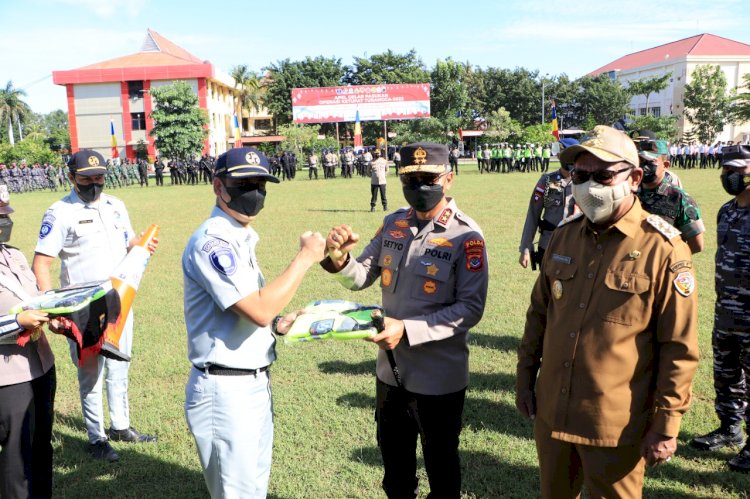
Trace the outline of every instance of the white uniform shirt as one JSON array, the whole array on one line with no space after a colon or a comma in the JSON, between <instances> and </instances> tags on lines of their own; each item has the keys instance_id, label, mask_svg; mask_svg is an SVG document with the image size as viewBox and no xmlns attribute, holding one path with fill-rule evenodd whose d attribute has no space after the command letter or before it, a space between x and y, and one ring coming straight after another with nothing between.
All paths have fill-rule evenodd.
<instances>
[{"instance_id":1,"label":"white uniform shirt","mask_svg":"<svg viewBox=\"0 0 750 499\"><path fill-rule=\"evenodd\" d=\"M135 236L124 202L103 192L97 202L85 204L73 189L70 194L53 204L44 214L35 252L53 257L59 256L61 260L60 282L63 287L76 284L107 279L126 256L128 249L128 242Z\"/></svg>"},{"instance_id":2,"label":"white uniform shirt","mask_svg":"<svg viewBox=\"0 0 750 499\"><path fill-rule=\"evenodd\" d=\"M233 311L229 307L264 286L264 279L255 255L255 247L259 239L257 234L251 227L244 227L218 207L214 207L210 217L192 235L183 253L182 262L184 278L184 309L188 338L188 358L196 367L203 368L209 364L242 369L257 369L271 364L275 359L275 338L269 327L261 327Z\"/></svg>"}]
</instances>

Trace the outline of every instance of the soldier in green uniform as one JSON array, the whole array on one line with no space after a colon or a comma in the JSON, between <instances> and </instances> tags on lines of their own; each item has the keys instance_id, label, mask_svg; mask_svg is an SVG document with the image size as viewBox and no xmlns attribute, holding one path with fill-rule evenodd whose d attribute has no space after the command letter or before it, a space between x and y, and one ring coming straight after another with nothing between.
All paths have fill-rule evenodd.
<instances>
[{"instance_id":1,"label":"soldier in green uniform","mask_svg":"<svg viewBox=\"0 0 750 499\"><path fill-rule=\"evenodd\" d=\"M705 229L698 204L682 189L672 184L666 176L665 171L669 164L666 141L660 140L652 140L647 137L638 141L640 165L644 172L643 181L638 191L638 196L644 209L649 212L660 216L669 222L679 230L694 255L703 249L703 233Z\"/></svg>"}]
</instances>

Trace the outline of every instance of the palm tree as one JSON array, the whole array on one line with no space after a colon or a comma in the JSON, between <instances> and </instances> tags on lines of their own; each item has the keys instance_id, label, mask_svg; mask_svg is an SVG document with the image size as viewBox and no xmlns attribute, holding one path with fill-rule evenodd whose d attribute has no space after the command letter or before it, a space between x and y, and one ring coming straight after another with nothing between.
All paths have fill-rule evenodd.
<instances>
[{"instance_id":1,"label":"palm tree","mask_svg":"<svg viewBox=\"0 0 750 499\"><path fill-rule=\"evenodd\" d=\"M0 89L0 120L7 116L8 124L9 142L14 146L13 123L14 119L18 127L20 140L23 140L23 133L21 127L21 117L25 116L30 110L29 106L20 98L27 94L21 89L14 88L13 82L9 80L6 85L5 89Z\"/></svg>"},{"instance_id":2,"label":"palm tree","mask_svg":"<svg viewBox=\"0 0 750 499\"><path fill-rule=\"evenodd\" d=\"M238 92L238 100L237 113L240 129L241 127L242 109L258 111L262 108L265 89L256 73L250 70L247 65L238 65L231 69L231 75L235 83L235 88Z\"/></svg>"}]
</instances>

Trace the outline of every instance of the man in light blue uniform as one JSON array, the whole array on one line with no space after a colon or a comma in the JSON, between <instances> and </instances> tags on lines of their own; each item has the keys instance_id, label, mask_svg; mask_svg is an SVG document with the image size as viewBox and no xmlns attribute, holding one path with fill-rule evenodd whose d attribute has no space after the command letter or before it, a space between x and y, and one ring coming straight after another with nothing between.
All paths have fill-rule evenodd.
<instances>
[{"instance_id":1,"label":"man in light blue uniform","mask_svg":"<svg viewBox=\"0 0 750 499\"><path fill-rule=\"evenodd\" d=\"M80 151L72 156L68 162L69 176L74 188L67 196L53 204L43 217L32 267L42 293L53 288L50 271L53 262L59 255L61 262L60 283L62 287L107 279L121 262L137 239L123 201L102 192L106 168L104 158L96 151ZM99 355L84 359L78 370L79 387L84 419L89 439L89 451L95 458L115 462L120 458L109 443L105 432L102 396L102 380L106 379L110 423L109 436L112 441L141 442L155 441L156 437L139 433L130 426L128 396L128 373L130 362L108 358ZM127 319L119 344L121 352L130 357L133 332L132 310ZM78 366L77 350L74 342L70 341L72 360Z\"/></svg>"},{"instance_id":2,"label":"man in light blue uniform","mask_svg":"<svg viewBox=\"0 0 750 499\"><path fill-rule=\"evenodd\" d=\"M216 204L209 218L194 232L183 253L185 319L188 336L188 357L193 366L186 388L185 412L188 425L194 437L208 490L213 498L262 498L266 496L271 464L273 433L273 419L269 367L276 358L274 329L284 334L290 323L275 316L289 303L308 269L324 258L325 241L319 233L305 232L300 238L299 252L279 277L266 283L259 266L255 250L259 237L251 226L264 204L266 181L278 183L279 179L269 174L269 160L256 148L235 148L221 155L216 162L213 182Z\"/></svg>"}]
</instances>

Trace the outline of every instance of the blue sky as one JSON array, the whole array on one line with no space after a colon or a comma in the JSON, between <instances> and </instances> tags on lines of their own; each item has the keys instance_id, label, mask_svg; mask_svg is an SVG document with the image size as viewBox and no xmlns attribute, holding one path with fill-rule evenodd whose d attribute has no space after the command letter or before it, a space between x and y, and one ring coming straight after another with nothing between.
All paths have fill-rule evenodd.
<instances>
[{"instance_id":1,"label":"blue sky","mask_svg":"<svg viewBox=\"0 0 750 499\"><path fill-rule=\"evenodd\" d=\"M625 54L706 32L750 44L750 11L745 0L640 0L516 1L456 0L408 1L382 0L374 2L341 1L227 0L212 1L122 0L0 0L0 85L10 80L27 92L26 101L36 113L66 108L65 89L52 84L51 71L75 68L138 51L149 27L201 58L209 60L226 73L236 64L247 64L256 71L273 61L321 55L339 57L345 65L351 63L352 56L367 56L390 49L402 53L414 48L428 67L448 57L483 67L528 67L550 75L564 73L576 78ZM221 11L206 12L206 5L221 6Z\"/></svg>"}]
</instances>

